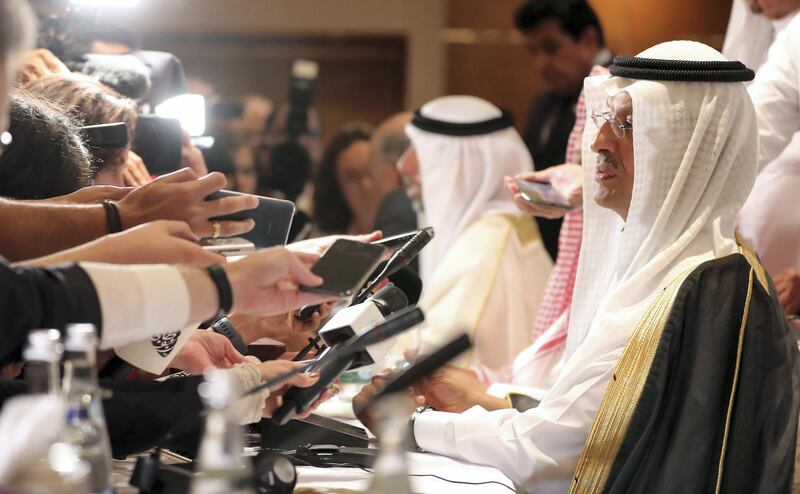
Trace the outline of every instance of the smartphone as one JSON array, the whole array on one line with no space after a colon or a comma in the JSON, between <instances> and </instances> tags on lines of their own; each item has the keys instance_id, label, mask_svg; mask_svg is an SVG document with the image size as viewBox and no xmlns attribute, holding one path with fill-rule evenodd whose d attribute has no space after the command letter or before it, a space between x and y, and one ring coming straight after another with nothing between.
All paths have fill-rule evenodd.
<instances>
[{"instance_id":1,"label":"smartphone","mask_svg":"<svg viewBox=\"0 0 800 494\"><path fill-rule=\"evenodd\" d=\"M433 227L429 226L422 229L403 233L378 240L370 243L373 245L379 245L384 246L388 248L394 248L400 246L413 238L414 236L422 231L428 231L433 230Z\"/></svg>"},{"instance_id":2,"label":"smartphone","mask_svg":"<svg viewBox=\"0 0 800 494\"><path fill-rule=\"evenodd\" d=\"M246 254L255 251L255 246L252 242L240 237L229 237L227 238L219 238L215 239L207 238L201 240L200 243L201 247L206 250L224 255L235 255Z\"/></svg>"},{"instance_id":3,"label":"smartphone","mask_svg":"<svg viewBox=\"0 0 800 494\"><path fill-rule=\"evenodd\" d=\"M256 208L220 217L212 218L210 220L227 221L235 221L247 219L254 219L255 227L250 231L239 236L252 243L256 249L272 247L286 244L295 212L295 205L291 201L281 200L257 195L259 203ZM222 189L207 196L205 200L211 200L242 195L242 193Z\"/></svg>"},{"instance_id":4,"label":"smartphone","mask_svg":"<svg viewBox=\"0 0 800 494\"><path fill-rule=\"evenodd\" d=\"M560 208L570 210L574 207L569 205L564 197L553 188L551 184L521 180L516 178L514 179L520 190L522 197L530 203Z\"/></svg>"},{"instance_id":5,"label":"smartphone","mask_svg":"<svg viewBox=\"0 0 800 494\"><path fill-rule=\"evenodd\" d=\"M339 239L334 242L311 269L317 275L323 278L323 285L316 287L301 286L300 289L304 291L346 297L354 294L356 290L361 288L375 268L381 261L386 249L381 246L369 244L343 239Z\"/></svg>"}]
</instances>

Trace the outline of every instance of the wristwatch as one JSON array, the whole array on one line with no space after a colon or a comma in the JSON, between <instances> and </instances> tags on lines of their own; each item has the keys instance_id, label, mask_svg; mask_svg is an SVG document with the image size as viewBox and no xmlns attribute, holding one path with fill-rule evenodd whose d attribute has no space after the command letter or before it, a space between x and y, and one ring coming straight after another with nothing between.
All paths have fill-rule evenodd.
<instances>
[{"instance_id":1,"label":"wristwatch","mask_svg":"<svg viewBox=\"0 0 800 494\"><path fill-rule=\"evenodd\" d=\"M409 443L412 450L417 451L424 451L419 446L416 440L414 433L414 427L416 419L424 412L432 409L432 407L425 405L417 408L413 413L409 419L409 431L410 439Z\"/></svg>"},{"instance_id":2,"label":"wristwatch","mask_svg":"<svg viewBox=\"0 0 800 494\"><path fill-rule=\"evenodd\" d=\"M211 325L211 329L215 332L224 336L229 339L236 350L243 355L248 355L248 347L239 333L227 317L221 317Z\"/></svg>"}]
</instances>

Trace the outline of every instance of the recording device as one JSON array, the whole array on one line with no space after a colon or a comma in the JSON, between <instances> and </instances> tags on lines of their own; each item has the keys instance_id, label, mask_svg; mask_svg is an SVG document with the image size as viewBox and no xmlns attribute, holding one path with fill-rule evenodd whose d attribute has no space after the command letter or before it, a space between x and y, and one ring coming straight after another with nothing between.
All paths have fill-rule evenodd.
<instances>
[{"instance_id":1,"label":"recording device","mask_svg":"<svg viewBox=\"0 0 800 494\"><path fill-rule=\"evenodd\" d=\"M334 242L311 269L313 273L323 278L323 285L316 287L299 286L301 290L308 292L327 294L345 297L352 295L367 279L370 274L380 262L386 250L382 247L344 239L339 239Z\"/></svg>"},{"instance_id":2,"label":"recording device","mask_svg":"<svg viewBox=\"0 0 800 494\"><path fill-rule=\"evenodd\" d=\"M406 392L407 389L423 378L426 377L471 347L471 342L466 333L462 334L432 353L426 356L394 378L381 392L377 394L363 407L359 409L354 409L355 414L359 415L379 400L384 397L397 392Z\"/></svg>"},{"instance_id":3,"label":"recording device","mask_svg":"<svg viewBox=\"0 0 800 494\"><path fill-rule=\"evenodd\" d=\"M263 419L260 424L261 428L261 444L262 450L288 450L297 449L312 444L325 444L348 447L367 448L370 442L367 432L363 428L311 413L308 417L301 419L294 419L283 425L279 425L268 419Z\"/></svg>"},{"instance_id":4,"label":"recording device","mask_svg":"<svg viewBox=\"0 0 800 494\"><path fill-rule=\"evenodd\" d=\"M320 375L319 381L309 388L292 388L283 395L283 405L274 413L272 420L279 425L283 425L300 413L304 411L338 378L340 374L348 369L356 359L361 350L368 346L387 340L423 321L425 317L419 308L411 308L394 315L357 338L344 344L330 349L325 356L320 358L321 363L316 368Z\"/></svg>"},{"instance_id":5,"label":"recording device","mask_svg":"<svg viewBox=\"0 0 800 494\"><path fill-rule=\"evenodd\" d=\"M392 285L387 285L363 303L345 308L338 312L317 332L325 344L331 347L341 344L363 334L386 317L409 306L408 300L403 291ZM357 355L350 369L373 364L382 359L390 350L393 342L387 340L364 350Z\"/></svg>"},{"instance_id":6,"label":"recording device","mask_svg":"<svg viewBox=\"0 0 800 494\"><path fill-rule=\"evenodd\" d=\"M290 140L294 140L301 134L308 130L308 114L309 110L313 104L319 68L317 63L313 61L300 59L293 62L289 96L289 111L286 124L286 131Z\"/></svg>"},{"instance_id":7,"label":"recording device","mask_svg":"<svg viewBox=\"0 0 800 494\"><path fill-rule=\"evenodd\" d=\"M151 174L156 175L162 175L176 171L182 167L182 151L183 133L180 123L177 119L164 118L153 115L139 114L132 150L141 157Z\"/></svg>"},{"instance_id":8,"label":"recording device","mask_svg":"<svg viewBox=\"0 0 800 494\"><path fill-rule=\"evenodd\" d=\"M527 181L516 178L514 180L518 186L523 199L533 204L555 207L570 210L574 207L569 205L564 197L548 183L544 183Z\"/></svg>"},{"instance_id":9,"label":"recording device","mask_svg":"<svg viewBox=\"0 0 800 494\"><path fill-rule=\"evenodd\" d=\"M122 95L131 99L139 100L145 97L150 90L152 84L148 67L136 57L129 55L115 55L91 54L87 53L67 64L72 71L79 72L94 78L103 84L110 87Z\"/></svg>"},{"instance_id":10,"label":"recording device","mask_svg":"<svg viewBox=\"0 0 800 494\"><path fill-rule=\"evenodd\" d=\"M140 456L137 460L129 482L131 486L138 488L141 494L185 494L191 491L191 484L194 477L194 463L188 459L167 451L157 448L155 452L149 456ZM292 461L287 456L273 452L252 457L253 467L253 476L246 481L255 488L257 492L267 494L290 494L294 489L297 479L297 473ZM166 465L161 462L161 454L172 456L181 462Z\"/></svg>"},{"instance_id":11,"label":"recording device","mask_svg":"<svg viewBox=\"0 0 800 494\"><path fill-rule=\"evenodd\" d=\"M127 125L123 122L85 126L79 128L88 147L96 149L118 149L125 148L128 143L128 130Z\"/></svg>"},{"instance_id":12,"label":"recording device","mask_svg":"<svg viewBox=\"0 0 800 494\"><path fill-rule=\"evenodd\" d=\"M370 243L376 245L380 245L384 246L388 248L394 248L398 246L408 242L410 240L421 231L426 230L432 233L434 228L429 226L422 229L403 233L396 235L384 238Z\"/></svg>"},{"instance_id":13,"label":"recording device","mask_svg":"<svg viewBox=\"0 0 800 494\"><path fill-rule=\"evenodd\" d=\"M235 221L251 219L255 222L255 227L250 231L241 235L244 240L251 242L258 249L282 245L286 244L295 211L295 205L291 202L257 195L259 203L256 208L242 211L228 215L212 218L217 221ZM213 200L228 197L233 197L245 195L241 193L222 189L207 196L205 200ZM212 239L210 244L214 244L214 240L220 239Z\"/></svg>"},{"instance_id":14,"label":"recording device","mask_svg":"<svg viewBox=\"0 0 800 494\"><path fill-rule=\"evenodd\" d=\"M419 231L399 249L390 258L383 269L355 298L353 304L362 302L377 285L389 276L393 275L408 265L433 238L435 233L432 227L428 227Z\"/></svg>"},{"instance_id":15,"label":"recording device","mask_svg":"<svg viewBox=\"0 0 800 494\"><path fill-rule=\"evenodd\" d=\"M261 193L294 201L303 191L312 169L313 163L318 160L319 120L313 107L318 71L318 63L308 60L296 60L292 67L288 102L283 104L267 118L265 139L258 151L259 180L258 188Z\"/></svg>"}]
</instances>

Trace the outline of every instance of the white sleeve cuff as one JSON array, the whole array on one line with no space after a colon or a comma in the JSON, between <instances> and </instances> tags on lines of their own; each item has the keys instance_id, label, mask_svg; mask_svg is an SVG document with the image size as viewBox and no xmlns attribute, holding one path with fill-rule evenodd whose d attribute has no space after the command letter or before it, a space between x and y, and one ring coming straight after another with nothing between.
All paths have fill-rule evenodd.
<instances>
[{"instance_id":1,"label":"white sleeve cuff","mask_svg":"<svg viewBox=\"0 0 800 494\"><path fill-rule=\"evenodd\" d=\"M177 268L166 265L147 265L125 266L91 263L80 263L81 267L86 271L95 286L102 314L102 330L100 347L105 349L147 339L151 336L177 332L189 323L190 305L189 291L182 276Z\"/></svg>"},{"instance_id":2,"label":"white sleeve cuff","mask_svg":"<svg viewBox=\"0 0 800 494\"><path fill-rule=\"evenodd\" d=\"M425 411L417 416L413 425L413 431L415 440L420 448L426 451L451 456L457 456L455 448L452 447L455 441L454 426L454 421L458 418L459 414L445 412L431 411Z\"/></svg>"}]
</instances>

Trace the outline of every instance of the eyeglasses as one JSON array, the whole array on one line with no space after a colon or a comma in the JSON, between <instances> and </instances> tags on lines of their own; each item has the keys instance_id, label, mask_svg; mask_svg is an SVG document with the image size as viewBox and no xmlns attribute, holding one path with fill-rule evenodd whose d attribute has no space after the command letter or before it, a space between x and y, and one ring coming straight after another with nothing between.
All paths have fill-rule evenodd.
<instances>
[{"instance_id":1,"label":"eyeglasses","mask_svg":"<svg viewBox=\"0 0 800 494\"><path fill-rule=\"evenodd\" d=\"M612 131L617 138L621 139L625 137L627 133L626 131L632 131L633 127L630 116L626 117L626 122L620 122L612 111L601 112L593 111L591 117L598 129L600 129L604 124L608 123L610 126Z\"/></svg>"}]
</instances>

